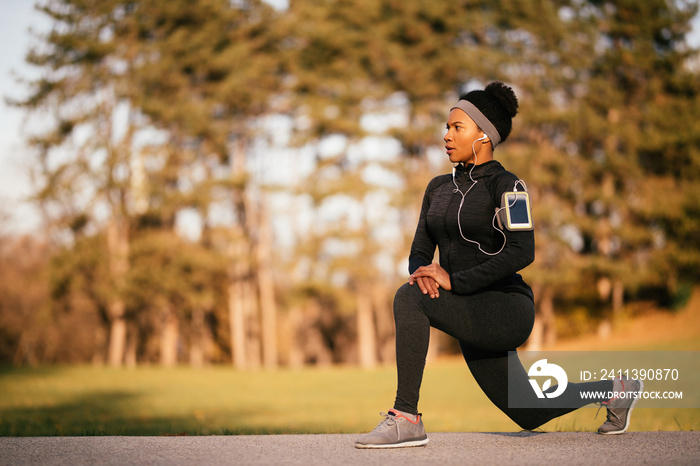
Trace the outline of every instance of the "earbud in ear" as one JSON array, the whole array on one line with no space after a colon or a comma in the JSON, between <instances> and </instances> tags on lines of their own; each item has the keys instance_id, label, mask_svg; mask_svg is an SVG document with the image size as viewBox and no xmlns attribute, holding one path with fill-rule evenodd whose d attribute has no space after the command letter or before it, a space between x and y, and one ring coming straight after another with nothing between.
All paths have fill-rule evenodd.
<instances>
[{"instance_id":1,"label":"earbud in ear","mask_svg":"<svg viewBox=\"0 0 700 466\"><path fill-rule=\"evenodd\" d=\"M484 134L484 136L476 140L479 141L480 141L488 138L488 136Z\"/></svg>"}]
</instances>

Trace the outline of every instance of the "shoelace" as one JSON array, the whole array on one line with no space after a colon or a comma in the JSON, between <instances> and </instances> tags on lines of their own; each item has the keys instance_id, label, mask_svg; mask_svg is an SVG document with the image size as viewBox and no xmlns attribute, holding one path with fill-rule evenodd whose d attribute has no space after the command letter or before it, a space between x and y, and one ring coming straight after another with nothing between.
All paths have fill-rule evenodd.
<instances>
[{"instance_id":1,"label":"shoelace","mask_svg":"<svg viewBox=\"0 0 700 466\"><path fill-rule=\"evenodd\" d=\"M618 399L619 395L616 393L611 399L606 402L599 402L599 408L597 411L594 419L597 419L600 410L604 407L606 407L607 412L606 421L612 421L611 416L615 417L619 421L621 420L619 416L612 411L611 405L614 401ZM622 392L626 390L624 382L622 378L617 380L619 380L622 385Z\"/></svg>"},{"instance_id":2,"label":"shoelace","mask_svg":"<svg viewBox=\"0 0 700 466\"><path fill-rule=\"evenodd\" d=\"M396 425L397 433L399 433L399 427L394 416L390 414L384 412L380 412L380 415L384 416L383 421L378 424L373 431L378 432L382 432Z\"/></svg>"},{"instance_id":3,"label":"shoelace","mask_svg":"<svg viewBox=\"0 0 700 466\"><path fill-rule=\"evenodd\" d=\"M600 411L603 407L606 407L607 413L606 417L606 421L608 421L612 422L614 417L617 421L621 421L621 419L613 410L609 408L609 404L605 404L604 402L601 402L597 404L599 404L599 408L596 412L596 414L594 418L594 420L598 418L597 417Z\"/></svg>"}]
</instances>

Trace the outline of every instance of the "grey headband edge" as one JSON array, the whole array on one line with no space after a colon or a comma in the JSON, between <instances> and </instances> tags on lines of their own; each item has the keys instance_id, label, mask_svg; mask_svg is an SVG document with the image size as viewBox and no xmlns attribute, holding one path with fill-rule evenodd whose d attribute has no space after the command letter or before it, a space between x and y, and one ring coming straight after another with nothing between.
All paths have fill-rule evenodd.
<instances>
[{"instance_id":1,"label":"grey headband edge","mask_svg":"<svg viewBox=\"0 0 700 466\"><path fill-rule=\"evenodd\" d=\"M499 133L495 127L487 117L472 103L466 100L460 100L450 110L457 108L465 112L489 138L494 149L502 141Z\"/></svg>"}]
</instances>

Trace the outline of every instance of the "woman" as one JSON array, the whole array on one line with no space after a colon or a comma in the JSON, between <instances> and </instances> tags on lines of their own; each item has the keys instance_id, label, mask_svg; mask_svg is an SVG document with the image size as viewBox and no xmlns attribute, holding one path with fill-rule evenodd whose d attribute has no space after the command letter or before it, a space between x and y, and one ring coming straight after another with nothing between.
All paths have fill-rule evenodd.
<instances>
[{"instance_id":1,"label":"woman","mask_svg":"<svg viewBox=\"0 0 700 466\"><path fill-rule=\"evenodd\" d=\"M398 290L394 302L398 386L394 406L372 432L360 436L356 443L357 448L387 448L425 445L428 440L417 408L431 325L458 339L464 357L476 381L492 402L522 428L533 429L556 417L593 402L605 403L609 418L599 429L600 433L612 434L625 432L635 400L628 395L642 391L642 382L624 379L575 384L569 383L562 395L556 398L538 398L529 382L528 376L514 351L527 340L533 326L535 313L532 290L517 272L534 261L534 235L533 231L511 230L497 226L495 211L500 207L502 193L525 190L525 184L493 158L493 150L508 137L519 104L512 88L494 81L484 89L464 94L449 114L444 138L447 155L456 166L452 173L436 177L427 186L409 258L410 280ZM583 390L616 394L611 398L582 400L580 394ZM509 374L510 388L521 404L533 408L508 408ZM439 263L432 262L436 246L439 250ZM621 391L631 392L619 397Z\"/></svg>"}]
</instances>

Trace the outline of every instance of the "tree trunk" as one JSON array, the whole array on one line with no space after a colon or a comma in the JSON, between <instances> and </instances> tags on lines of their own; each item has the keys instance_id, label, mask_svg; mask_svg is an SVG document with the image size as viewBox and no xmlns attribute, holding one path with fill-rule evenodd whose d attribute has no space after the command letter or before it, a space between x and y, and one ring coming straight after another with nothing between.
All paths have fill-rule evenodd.
<instances>
[{"instance_id":1,"label":"tree trunk","mask_svg":"<svg viewBox=\"0 0 700 466\"><path fill-rule=\"evenodd\" d=\"M248 368L253 369L258 369L262 366L261 350L262 352L261 325L259 311L259 303L257 293L257 289L252 279L249 278L244 281L242 294L244 311L245 315L247 332L246 337L246 349Z\"/></svg>"},{"instance_id":2,"label":"tree trunk","mask_svg":"<svg viewBox=\"0 0 700 466\"><path fill-rule=\"evenodd\" d=\"M538 284L533 285L533 291L535 298L536 315L533 329L527 341L526 346L526 351L539 351L545 346L553 345L556 341L555 314L553 300L553 292L550 286Z\"/></svg>"},{"instance_id":3,"label":"tree trunk","mask_svg":"<svg viewBox=\"0 0 700 466\"><path fill-rule=\"evenodd\" d=\"M164 310L163 321L163 325L160 344L160 362L162 366L169 367L174 367L177 363L177 351L179 336L178 320L171 308L169 306Z\"/></svg>"},{"instance_id":4,"label":"tree trunk","mask_svg":"<svg viewBox=\"0 0 700 466\"><path fill-rule=\"evenodd\" d=\"M617 315L621 312L624 305L624 285L622 281L618 279L613 281L612 296L612 303L613 315Z\"/></svg>"},{"instance_id":5,"label":"tree trunk","mask_svg":"<svg viewBox=\"0 0 700 466\"><path fill-rule=\"evenodd\" d=\"M612 289L612 281L607 277L600 277L596 283L597 290L599 294L601 301L606 302L609 300Z\"/></svg>"},{"instance_id":6,"label":"tree trunk","mask_svg":"<svg viewBox=\"0 0 700 466\"><path fill-rule=\"evenodd\" d=\"M557 335L556 336L555 316L552 287L545 287L541 298L539 307L544 326L544 331L543 338L545 346L551 346L555 344Z\"/></svg>"},{"instance_id":7,"label":"tree trunk","mask_svg":"<svg viewBox=\"0 0 700 466\"><path fill-rule=\"evenodd\" d=\"M267 369L274 369L278 367L277 333L277 310L273 276L271 268L272 258L272 252L271 248L272 238L269 221L262 202L259 209L259 233L256 246L257 280L261 318L261 335L263 366Z\"/></svg>"},{"instance_id":8,"label":"tree trunk","mask_svg":"<svg viewBox=\"0 0 700 466\"><path fill-rule=\"evenodd\" d=\"M306 328L304 332L305 358L313 362L318 366L323 367L332 365L333 360L333 356L324 339L321 331L319 327L323 310L316 299L312 299L307 304L304 312L305 316L304 323Z\"/></svg>"},{"instance_id":9,"label":"tree trunk","mask_svg":"<svg viewBox=\"0 0 700 466\"><path fill-rule=\"evenodd\" d=\"M382 363L390 363L395 361L395 335L393 315L393 310L387 292L387 286L383 283L378 283L372 285L372 296L375 313L377 329L377 342L380 358Z\"/></svg>"},{"instance_id":10,"label":"tree trunk","mask_svg":"<svg viewBox=\"0 0 700 466\"><path fill-rule=\"evenodd\" d=\"M368 285L362 284L357 288L357 311L356 315L357 337L358 353L360 366L365 369L370 369L376 367L376 335L370 290Z\"/></svg>"},{"instance_id":11,"label":"tree trunk","mask_svg":"<svg viewBox=\"0 0 700 466\"><path fill-rule=\"evenodd\" d=\"M137 363L138 337L138 327L133 323L128 325L127 330L127 335L125 353L125 357L124 361L126 366L130 368L136 367Z\"/></svg>"},{"instance_id":12,"label":"tree trunk","mask_svg":"<svg viewBox=\"0 0 700 466\"><path fill-rule=\"evenodd\" d=\"M260 321L258 314L257 287L252 278L253 274L252 261L256 261L256 249L253 239L253 234L256 230L255 220L255 209L251 207L248 191L249 187L248 172L246 166L246 140L238 137L231 148L231 178L235 187L232 192L232 200L238 225L231 229L234 237L231 258L232 262L229 289L229 309L234 367L241 369L257 368L261 365L260 354L261 350ZM274 352L276 358L276 348Z\"/></svg>"},{"instance_id":13,"label":"tree trunk","mask_svg":"<svg viewBox=\"0 0 700 466\"><path fill-rule=\"evenodd\" d=\"M111 331L111 324L110 327L106 328L102 326L97 327L95 330L95 347L101 349L106 350L107 353L109 353L109 337L108 330ZM105 364L105 351L95 350L92 359L92 364L98 366ZM21 358L20 362L24 360Z\"/></svg>"},{"instance_id":14,"label":"tree trunk","mask_svg":"<svg viewBox=\"0 0 700 466\"><path fill-rule=\"evenodd\" d=\"M542 320L536 311L536 316L533 328L525 346L526 351L539 351L542 349L543 335L544 332Z\"/></svg>"},{"instance_id":15,"label":"tree trunk","mask_svg":"<svg viewBox=\"0 0 700 466\"><path fill-rule=\"evenodd\" d=\"M192 367L199 368L203 367L205 362L205 313L203 309L199 308L195 308L192 313L191 328L190 351L190 364Z\"/></svg>"},{"instance_id":16,"label":"tree trunk","mask_svg":"<svg viewBox=\"0 0 700 466\"><path fill-rule=\"evenodd\" d=\"M302 332L304 324L304 317L302 309L300 305L296 305L290 308L287 327L289 342L289 359L288 363L290 368L299 368L303 367L305 361L305 357L302 345Z\"/></svg>"},{"instance_id":17,"label":"tree trunk","mask_svg":"<svg viewBox=\"0 0 700 466\"><path fill-rule=\"evenodd\" d=\"M107 227L107 243L109 267L113 289L111 300L108 304L108 309L110 325L110 336L108 345L108 363L112 366L119 366L123 365L127 332L126 307L123 295L125 284L125 278L129 268L128 259L129 248L128 237L128 224L124 219L112 218Z\"/></svg>"},{"instance_id":18,"label":"tree trunk","mask_svg":"<svg viewBox=\"0 0 700 466\"><path fill-rule=\"evenodd\" d=\"M127 327L127 323L124 317L123 307L123 302L113 302L110 308L111 319L110 324L110 331L108 353L108 361L110 366L117 367L123 365L126 343Z\"/></svg>"},{"instance_id":19,"label":"tree trunk","mask_svg":"<svg viewBox=\"0 0 700 466\"><path fill-rule=\"evenodd\" d=\"M243 295L243 281L235 276L230 278L228 288L228 301L229 323L231 330L231 360L235 369L245 369L248 365L248 359L246 356L246 338L245 315L245 309ZM238 268L235 264L233 268Z\"/></svg>"}]
</instances>

